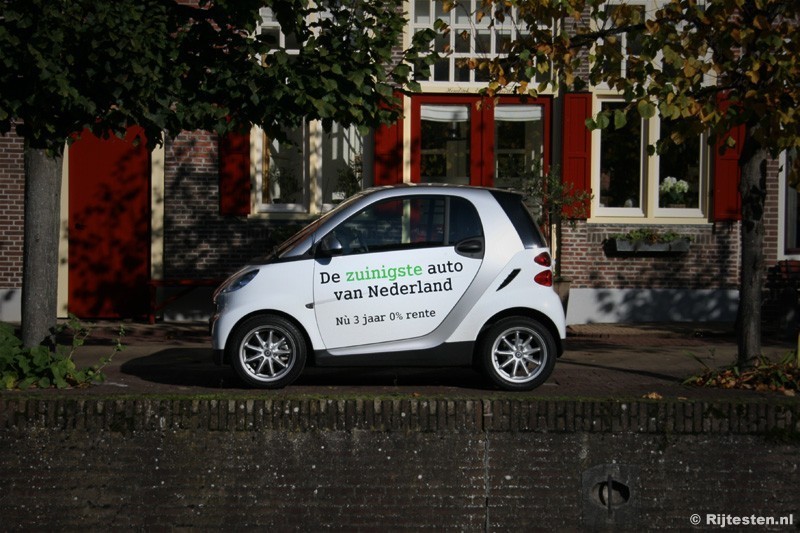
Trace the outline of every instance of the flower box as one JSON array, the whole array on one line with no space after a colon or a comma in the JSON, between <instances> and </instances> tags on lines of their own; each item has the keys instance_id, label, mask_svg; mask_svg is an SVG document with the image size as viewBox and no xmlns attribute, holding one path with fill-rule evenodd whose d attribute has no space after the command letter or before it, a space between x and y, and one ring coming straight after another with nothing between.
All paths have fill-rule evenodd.
<instances>
[{"instance_id":1,"label":"flower box","mask_svg":"<svg viewBox=\"0 0 800 533\"><path fill-rule=\"evenodd\" d=\"M680 238L667 242L649 242L642 240L635 240L619 238L611 238L606 241L605 246L606 254L611 255L615 254L622 255L631 255L635 254L648 255L673 254L681 254L689 252L690 242L689 238Z\"/></svg>"}]
</instances>

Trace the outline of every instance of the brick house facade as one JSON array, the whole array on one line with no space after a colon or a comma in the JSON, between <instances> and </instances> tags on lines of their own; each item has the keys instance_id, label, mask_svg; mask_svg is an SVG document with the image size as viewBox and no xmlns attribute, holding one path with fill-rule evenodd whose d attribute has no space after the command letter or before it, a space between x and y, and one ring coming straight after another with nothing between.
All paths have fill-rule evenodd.
<instances>
[{"instance_id":1,"label":"brick house facade","mask_svg":"<svg viewBox=\"0 0 800 533\"><path fill-rule=\"evenodd\" d=\"M310 122L297 131L293 148L268 140L256 127L247 135L221 139L209 132L183 132L149 155L149 172L140 178L147 188L149 205L135 208L147 210L147 234L117 245L117 249L147 247L146 279L124 280L117 293L90 287L82 292L68 288L76 261L70 261L70 242L64 232L58 309L65 317L81 298L123 299L130 291L157 292L156 305L186 292L167 307L163 316L173 319L200 319L210 314L210 286L253 258L261 256L295 229L331 207L344 193L334 177L359 166L362 186L435 180L474 185L504 186L501 164L528 151L549 165L561 165L563 177L595 195L589 218L564 226L561 272L571 283L568 316L569 323L671 320L733 320L737 306L740 238L735 171L709 148L702 151L695 206L690 209L666 209L657 197L658 177L642 178L637 204L607 207L598 192L602 183L598 136L585 129L584 118L614 99L610 94L545 95L534 101L505 97L492 109L477 94L483 83L450 63L437 66L418 95L403 97L403 116L396 124L383 127L363 139L346 128L325 132L318 123ZM10 134L0 139L0 216L4 229L0 244L0 320L18 321L22 271L23 181L22 141ZM786 229L794 222L789 200L797 192L784 186L778 162L771 162L767 203L765 252L768 266L793 257ZM692 238L688 252L676 255L609 255L605 240L636 228L657 228ZM68 152L62 210L65 228L70 228L70 195L80 195L81 168L94 166L90 158L80 164L70 158ZM106 315L141 319L153 311L150 299L145 307L111 309ZM505 146L503 132L521 131L527 147ZM111 191L105 198L120 209L126 207L126 198L114 195L114 178L104 185ZM430 13L411 12L411 27L427 24ZM103 255L89 255L81 263L105 263ZM444 161L442 175L430 169ZM124 158L108 167L116 172ZM572 102L585 106L577 114Z\"/></svg>"},{"instance_id":2,"label":"brick house facade","mask_svg":"<svg viewBox=\"0 0 800 533\"><path fill-rule=\"evenodd\" d=\"M705 224L658 226L692 238L690 252L679 256L636 256L616 257L607 255L603 243L610 236L643 226L635 223L621 224L595 222L590 219L565 225L561 273L572 281L570 307L586 308L591 303L594 314L581 316L573 313L573 321L610 321L731 319L735 311L739 264L739 221L709 222ZM151 276L155 279L221 279L252 258L262 255L289 232L305 221L303 217L278 220L256 215L242 216L221 213L219 140L208 132L184 132L175 139L165 141L162 199L154 195L151 205ZM2 294L2 320L18 320L22 275L22 261L24 180L21 141L12 136L2 137L2 206L0 210L4 227L0 257L0 290ZM765 251L768 266L786 258L783 232L778 225L781 208L777 162L770 165L769 191L765 216L767 229ZM172 317L201 318L210 311L206 299L210 290L201 288L181 306L176 301ZM65 314L71 307L63 297L60 308ZM162 212L160 222L152 214Z\"/></svg>"},{"instance_id":3,"label":"brick house facade","mask_svg":"<svg viewBox=\"0 0 800 533\"><path fill-rule=\"evenodd\" d=\"M12 136L0 137L0 225L3 229L0 233L0 320L19 319L20 294L22 285L22 254L24 238L24 164L22 139Z\"/></svg>"}]
</instances>

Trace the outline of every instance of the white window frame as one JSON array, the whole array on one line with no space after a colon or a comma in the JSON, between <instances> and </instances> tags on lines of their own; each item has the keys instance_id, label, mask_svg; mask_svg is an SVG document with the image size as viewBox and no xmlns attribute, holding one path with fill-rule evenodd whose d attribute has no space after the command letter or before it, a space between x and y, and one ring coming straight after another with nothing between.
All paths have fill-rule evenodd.
<instances>
[{"instance_id":1,"label":"white window frame","mask_svg":"<svg viewBox=\"0 0 800 533\"><path fill-rule=\"evenodd\" d=\"M251 130L250 156L251 164L251 212L263 214L284 214L290 217L309 214L314 215L332 209L335 203L324 202L324 180L338 180L338 166L334 168L325 168L325 163L332 165L331 158L347 164L360 152L364 155L366 144L365 139L359 136L355 127L343 129L337 125L333 126L340 131L325 132L321 121L315 120L306 123L303 128L301 152L302 168L301 186L302 190L302 201L294 203L280 203L272 204L263 202L263 191L267 169L265 150L269 141L263 130L255 125ZM330 136L337 135L354 135L349 147L339 147L331 149L329 154L325 154L325 146L330 147ZM371 179L371 173L365 171L364 178L367 187ZM362 157L362 165L368 168L369 162L367 157Z\"/></svg>"},{"instance_id":2,"label":"white window frame","mask_svg":"<svg viewBox=\"0 0 800 533\"><path fill-rule=\"evenodd\" d=\"M710 161L712 150L708 143L708 135L704 133L699 137L697 149L699 153L698 164L698 208L677 208L661 207L660 202L660 156L656 154L648 157L648 181L651 197L647 202L654 207L654 215L659 218L707 218L707 211L705 207L708 202L708 186L711 168ZM661 137L661 120L658 113L654 118L648 121L650 126L649 130L650 134L649 144L654 145ZM652 174L653 179L649 178Z\"/></svg>"},{"instance_id":3,"label":"white window frame","mask_svg":"<svg viewBox=\"0 0 800 533\"><path fill-rule=\"evenodd\" d=\"M456 3L453 9L447 13L442 13L442 0L410 0L408 4L409 36L420 30L433 28L435 20L441 19L449 25L451 31L447 34L449 53L439 50L449 63L449 76L447 80L435 80L435 66L431 66L430 76L416 80L427 90L433 89L437 86L462 87L468 91L476 91L486 86L487 80L476 80L476 70L470 69L468 80L454 80L458 62L473 59L491 59L507 55L497 50L499 33L508 33L509 38L513 43L523 31L516 23L516 8L512 8L512 14L501 24L496 21L494 25L490 25L491 17L486 15L478 24L475 13L481 6L481 0L465 0ZM479 31L489 31L490 50L482 50L477 47L477 35ZM427 1L430 15L426 19L418 21L416 17L417 1ZM469 43L466 51L458 51L457 43L465 30L469 35Z\"/></svg>"},{"instance_id":4,"label":"white window frame","mask_svg":"<svg viewBox=\"0 0 800 533\"><path fill-rule=\"evenodd\" d=\"M637 1L617 0L609 0L605 8L613 8L620 5L637 6L642 7L645 15L651 10L658 8L663 3L656 0L641 0ZM620 60L620 75L625 77L627 66L627 57L625 53L627 46L627 35L623 34L618 36L618 43L620 50L622 56ZM598 25L598 20L592 20L591 23L596 30L604 29ZM604 82L596 86L601 89L609 89L608 83ZM611 24L607 20L606 24Z\"/></svg>"},{"instance_id":5,"label":"white window frame","mask_svg":"<svg viewBox=\"0 0 800 533\"><path fill-rule=\"evenodd\" d=\"M420 122L430 121L434 122L456 124L466 124L466 136L461 138L450 141L444 146L439 148L427 148L422 146L425 141L423 132L420 136L420 161L424 163L426 156L440 156L447 162L444 174L435 176L425 175L426 181L431 182L459 183L466 179L466 185L470 183L471 158L475 155L471 153L471 134L472 122L475 118L472 112L472 105L463 103L453 104L439 104L423 103L420 107ZM421 181L424 176L420 176Z\"/></svg>"},{"instance_id":6,"label":"white window frame","mask_svg":"<svg viewBox=\"0 0 800 533\"><path fill-rule=\"evenodd\" d=\"M544 156L544 137L548 134L544 130L544 113L543 106L534 104L507 104L499 103L494 108L494 127L496 132L498 122L519 122L525 124L526 129L534 124L538 124L541 137L537 139L536 136L527 137L527 130L525 138L526 142L522 148L499 148L498 135L495 135L494 152L494 172L495 186L505 180L519 180L523 176L500 176L499 165L502 156L520 156L525 162L525 173L534 170L534 162L537 158L542 160Z\"/></svg>"},{"instance_id":7,"label":"white window frame","mask_svg":"<svg viewBox=\"0 0 800 533\"><path fill-rule=\"evenodd\" d=\"M659 206L660 164L659 154L647 155L647 145L654 146L660 137L661 121L657 113L652 119L642 119L640 150L640 177L641 189L640 207L630 208L614 208L600 206L600 157L602 137L602 130L592 131L592 190L597 191L592 201L592 211L591 220L629 222L694 224L707 223L709 215L709 188L711 169L712 148L708 144L708 134L701 135L698 148L699 155L698 208L669 208ZM622 101L618 94L604 83L594 87L594 98L593 113L595 117L604 102ZM609 0L608 7L624 4L635 6L642 6L645 16L666 4L666 0ZM625 75L626 58L623 54L620 64L621 74ZM622 52L626 50L626 41L624 37L619 41ZM706 83L713 86L714 80L707 75Z\"/></svg>"},{"instance_id":8,"label":"white window frame","mask_svg":"<svg viewBox=\"0 0 800 533\"><path fill-rule=\"evenodd\" d=\"M263 130L255 125L252 129L250 137L251 183L251 213L281 216L289 218L303 218L332 209L335 203L324 202L324 180L337 180L336 170L323 168L327 157L346 157L347 164L359 149L366 168L371 160L365 152L365 139L358 135L355 126L343 134L352 136L351 147L348 154L338 153L324 154L324 147L330 145L330 136L342 133L341 126L334 124L331 133L325 133L321 120L310 120L302 125L300 152L302 174L300 180L302 200L292 203L267 203L263 201L263 190L267 176L267 153L269 140ZM276 45L292 55L299 53L299 48L285 49L286 39L270 8L264 7L259 10L262 22L257 29L258 34L267 29L273 30L278 29L279 39ZM371 179L371 173L365 171L365 179ZM324 15L316 14L318 18Z\"/></svg>"},{"instance_id":9,"label":"white window frame","mask_svg":"<svg viewBox=\"0 0 800 533\"><path fill-rule=\"evenodd\" d=\"M316 128L312 121L303 126L301 151L302 163L302 175L299 180L302 191L302 201L294 203L263 203L263 190L266 185L267 174L268 170L267 155L268 145L271 141L260 127L254 126L251 130L250 156L251 164L252 198L252 211L256 213L272 213L301 214L317 212L309 198L314 196L311 185L313 183L311 159L308 153L312 151L312 146L316 146L313 139Z\"/></svg>"},{"instance_id":10,"label":"white window frame","mask_svg":"<svg viewBox=\"0 0 800 533\"><path fill-rule=\"evenodd\" d=\"M259 9L259 14L261 17L261 23L257 29L257 34L261 34L264 29L277 30L279 35L277 46L290 54L295 55L299 54L299 49L290 48L286 49L286 35L281 30L279 22L275 19L271 8L267 7L263 7Z\"/></svg>"},{"instance_id":11,"label":"white window frame","mask_svg":"<svg viewBox=\"0 0 800 533\"><path fill-rule=\"evenodd\" d=\"M254 126L251 131L250 140L251 182L251 212L259 213L307 214L317 211L310 201L311 170L307 153L310 152L313 144L312 132L317 128L310 122L303 125L301 134L302 144L300 148L302 160L302 175L300 179L300 185L302 189L302 201L294 203L284 203L272 204L263 202L263 190L266 184L268 145L271 141L260 127ZM280 24L274 18L271 8L263 7L258 10L262 20L257 29L257 35L266 30L278 30L278 40L276 47L283 49L290 55L299 54L299 49L286 49L286 36L281 30Z\"/></svg>"},{"instance_id":12,"label":"white window frame","mask_svg":"<svg viewBox=\"0 0 800 533\"><path fill-rule=\"evenodd\" d=\"M620 5L639 6L643 8L645 17L669 3L668 0L609 0L606 6L611 7ZM621 52L626 51L628 38L626 34L619 35L619 44ZM704 76L706 85L714 85L716 77L712 70ZM621 75L625 77L627 66L627 58L624 54L620 63ZM659 52L655 59L655 63L660 65L663 55ZM597 88L608 90L609 86L605 82L598 85ZM601 29L596 20L591 23L596 31ZM705 8L705 0L698 0L698 7ZM706 54L706 59L710 59L713 55L713 51L709 49Z\"/></svg>"},{"instance_id":13,"label":"white window frame","mask_svg":"<svg viewBox=\"0 0 800 533\"><path fill-rule=\"evenodd\" d=\"M620 222L665 223L696 224L708 222L708 207L709 203L708 186L710 178L712 149L708 144L708 137L702 134L698 148L700 152L699 163L698 208L668 208L659 206L659 174L660 155L647 155L647 145L655 145L660 136L660 119L657 115L650 119L642 119L640 143L640 192L639 207L606 207L600 205L601 175L601 151L603 130L593 130L592 135L592 149L591 167L592 189L594 193L592 201L591 220L607 223L615 219ZM595 116L602 110L602 104L623 101L616 95L594 95L593 112Z\"/></svg>"},{"instance_id":14,"label":"white window frame","mask_svg":"<svg viewBox=\"0 0 800 533\"><path fill-rule=\"evenodd\" d=\"M789 195L788 175L791 169L792 160L788 153L785 151L779 155L779 184L778 199L779 203L778 216L778 246L777 255L779 260L788 259L795 260L800 259L800 253L788 253L787 240L790 232L794 231L795 222L798 216L798 211L800 202L796 195ZM800 235L795 236L800 245ZM800 246L799 247L792 250L799 250Z\"/></svg>"},{"instance_id":15,"label":"white window frame","mask_svg":"<svg viewBox=\"0 0 800 533\"><path fill-rule=\"evenodd\" d=\"M595 129L592 133L592 190L597 192L593 195L592 213L598 216L610 217L639 218L645 218L645 208L648 197L647 178L647 161L646 144L648 127L646 119L641 119L640 133L639 178L640 188L639 192L638 207L607 207L601 205L601 162L603 135L606 130ZM596 115L603 110L603 104L622 102L620 98L605 98L601 99L595 98L594 103L593 115Z\"/></svg>"}]
</instances>

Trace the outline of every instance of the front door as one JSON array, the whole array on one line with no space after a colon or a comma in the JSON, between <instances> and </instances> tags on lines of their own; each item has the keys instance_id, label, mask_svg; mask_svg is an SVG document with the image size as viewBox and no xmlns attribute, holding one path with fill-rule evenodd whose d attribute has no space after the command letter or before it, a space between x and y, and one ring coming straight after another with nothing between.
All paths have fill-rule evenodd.
<instances>
[{"instance_id":1,"label":"front door","mask_svg":"<svg viewBox=\"0 0 800 533\"><path fill-rule=\"evenodd\" d=\"M103 140L86 131L69 147L69 250L68 254L69 280L68 311L81 318L137 318L146 315L148 303L147 281L149 276L150 240L149 236L150 160L141 128L129 128L125 140L114 137Z\"/></svg>"},{"instance_id":2,"label":"front door","mask_svg":"<svg viewBox=\"0 0 800 533\"><path fill-rule=\"evenodd\" d=\"M430 195L391 199L370 206L341 224L325 238L341 247L341 254L328 259L316 259L314 279L314 307L321 336L327 349L409 339L429 334L440 325L470 286L482 263L482 230L477 212L472 204L461 198Z\"/></svg>"}]
</instances>

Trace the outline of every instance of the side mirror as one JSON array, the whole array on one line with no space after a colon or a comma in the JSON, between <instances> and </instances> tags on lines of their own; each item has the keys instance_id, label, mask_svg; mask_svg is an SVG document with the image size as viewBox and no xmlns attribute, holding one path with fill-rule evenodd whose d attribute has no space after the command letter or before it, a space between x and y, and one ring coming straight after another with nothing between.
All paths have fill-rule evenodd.
<instances>
[{"instance_id":1,"label":"side mirror","mask_svg":"<svg viewBox=\"0 0 800 533\"><path fill-rule=\"evenodd\" d=\"M319 257L331 257L343 254L343 246L333 233L330 233L323 238L319 243L316 250L316 255Z\"/></svg>"}]
</instances>

